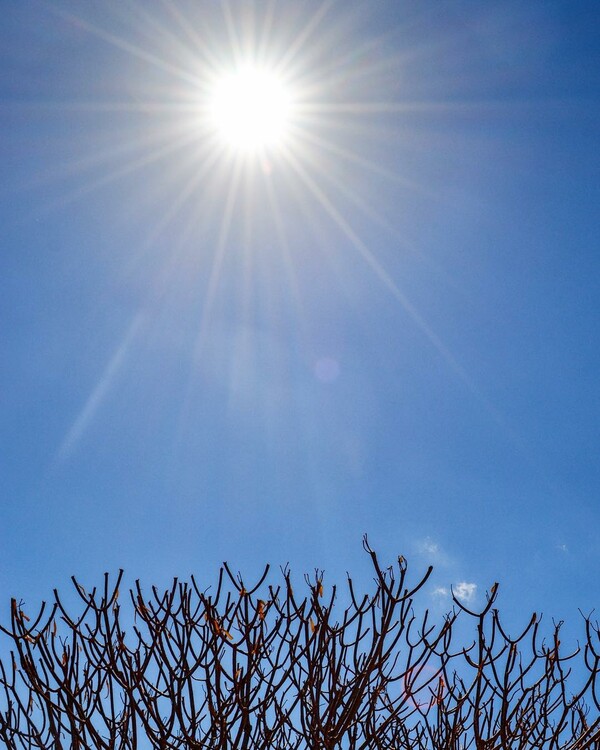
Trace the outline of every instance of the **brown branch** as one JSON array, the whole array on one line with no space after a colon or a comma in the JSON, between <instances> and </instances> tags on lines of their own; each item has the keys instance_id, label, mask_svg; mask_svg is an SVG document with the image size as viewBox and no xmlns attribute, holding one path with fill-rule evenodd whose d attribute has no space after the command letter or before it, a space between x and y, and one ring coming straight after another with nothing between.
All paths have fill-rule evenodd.
<instances>
[{"instance_id":1,"label":"brown branch","mask_svg":"<svg viewBox=\"0 0 600 750\"><path fill-rule=\"evenodd\" d=\"M138 580L122 605L119 590L124 572L89 592L73 577L80 610L68 612L57 592L51 609L42 604L36 616L12 599L9 623L0 633L11 645L9 657L0 662L0 741L8 750L47 749L215 748L242 750L288 749L351 750L410 748L417 750L534 750L600 750L599 686L600 640L598 625L585 616L583 646L566 654L560 642L560 622L545 641L540 635L540 618L535 615L516 638L506 633L495 605L498 585L493 586L482 611L472 611L455 598L455 609L436 625L426 611L418 619L412 605L422 593L432 570L410 585L406 560L401 556L393 568L383 568L365 538L364 545L374 567L374 591L360 596L349 577L342 607L337 587L326 588L322 570L307 578L303 596L294 593L290 571L283 568L281 586L268 583L269 566L252 587L224 563L215 589L201 590L193 576L189 583L176 580L164 593L153 587L147 597ZM469 646L455 645L456 622L472 619L475 639Z\"/></svg>"}]
</instances>

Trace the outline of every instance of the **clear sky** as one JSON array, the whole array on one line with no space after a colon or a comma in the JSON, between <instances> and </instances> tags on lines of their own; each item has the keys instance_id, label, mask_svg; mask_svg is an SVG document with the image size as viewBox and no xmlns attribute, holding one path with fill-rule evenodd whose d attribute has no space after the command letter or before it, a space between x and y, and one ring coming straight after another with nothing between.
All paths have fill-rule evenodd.
<instances>
[{"instance_id":1,"label":"clear sky","mask_svg":"<svg viewBox=\"0 0 600 750\"><path fill-rule=\"evenodd\" d=\"M360 540L365 531L385 562L403 553L417 574L431 561L437 570L426 597L433 608L444 609L451 584L475 607L494 580L501 582L501 606L518 617L534 610L572 619L599 599L599 220L600 8L597 2L384 0L366 2L85 1L2 2L0 33L0 205L1 427L0 588L5 616L12 594L33 602L68 584L72 573L92 585L107 569L159 584L193 572L209 583L224 559L251 576L266 561L304 571L323 566L330 580L367 571ZM228 143L211 114L215 88L250 66L273 77L289 97L284 137L252 148ZM233 124L244 134L251 117L240 110Z\"/></svg>"}]
</instances>

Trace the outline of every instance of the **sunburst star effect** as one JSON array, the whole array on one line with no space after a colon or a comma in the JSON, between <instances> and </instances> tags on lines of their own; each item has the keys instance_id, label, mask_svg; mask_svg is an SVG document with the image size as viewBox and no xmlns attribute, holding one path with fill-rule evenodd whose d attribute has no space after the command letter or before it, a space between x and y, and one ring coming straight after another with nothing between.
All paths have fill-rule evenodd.
<instances>
[{"instance_id":1,"label":"sunburst star effect","mask_svg":"<svg viewBox=\"0 0 600 750\"><path fill-rule=\"evenodd\" d=\"M68 164L63 179L76 174L79 186L56 196L52 209L114 183L148 174L129 209L134 213L160 200L161 210L153 210L145 240L131 253L122 269L126 279L148 264L159 270L152 304L166 305L183 267L188 284L194 278L201 301L187 391L180 410L182 423L206 360L205 348L217 307L221 308L223 289L233 282L241 290L233 299L242 325L248 324L257 298L285 279L294 309L295 327L307 351L312 349L298 265L303 262L290 248L290 213L302 216L314 234L318 251L328 263L328 235L333 229L345 244L349 264L363 267L389 292L441 358L512 441L518 443L501 414L418 309L387 264L354 225L354 210L395 240L400 256L416 253L397 225L394 206L381 201L381 189L370 190L370 181L389 182L406 195L426 193L433 202L447 198L411 173L389 169L385 153L404 139L404 148L420 147L420 136L397 119L419 112L438 114L464 105L404 98L397 84L405 61L420 51L387 43L395 32L373 37L361 33L367 17L359 4L341 8L331 0L301 9L270 1L260 13L254 4L235 7L226 1L201 7L170 4L149 9L139 3L131 3L126 22L140 26L137 42L107 30L96 20L63 13L68 22L104 40L130 60L129 95L121 101L93 101L79 107L102 118L112 115L129 118L130 132L109 133L109 144ZM268 236L272 256L267 264L257 247ZM429 265L428 257L417 249L416 256Z\"/></svg>"}]
</instances>

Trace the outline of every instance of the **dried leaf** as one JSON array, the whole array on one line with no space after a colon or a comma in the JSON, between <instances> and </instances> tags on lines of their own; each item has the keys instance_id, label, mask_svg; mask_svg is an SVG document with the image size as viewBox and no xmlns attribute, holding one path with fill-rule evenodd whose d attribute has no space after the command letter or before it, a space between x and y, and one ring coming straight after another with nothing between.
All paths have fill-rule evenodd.
<instances>
[{"instance_id":1,"label":"dried leaf","mask_svg":"<svg viewBox=\"0 0 600 750\"><path fill-rule=\"evenodd\" d=\"M21 609L19 612L21 619L25 620L26 621L30 621L30 619Z\"/></svg>"},{"instance_id":2,"label":"dried leaf","mask_svg":"<svg viewBox=\"0 0 600 750\"><path fill-rule=\"evenodd\" d=\"M314 623L312 618L310 618L310 625L311 633L313 633L316 631L316 627Z\"/></svg>"},{"instance_id":3,"label":"dried leaf","mask_svg":"<svg viewBox=\"0 0 600 750\"><path fill-rule=\"evenodd\" d=\"M65 666L67 665L67 661L68 659L66 651L62 653L62 665Z\"/></svg>"},{"instance_id":4,"label":"dried leaf","mask_svg":"<svg viewBox=\"0 0 600 750\"><path fill-rule=\"evenodd\" d=\"M445 682L443 678L444 677L440 677L439 682L436 702L438 706L442 703L444 694Z\"/></svg>"},{"instance_id":5,"label":"dried leaf","mask_svg":"<svg viewBox=\"0 0 600 750\"><path fill-rule=\"evenodd\" d=\"M54 619L52 633L53 637L55 637L57 633L57 625L55 620Z\"/></svg>"},{"instance_id":6,"label":"dried leaf","mask_svg":"<svg viewBox=\"0 0 600 750\"><path fill-rule=\"evenodd\" d=\"M318 584L318 594L321 598L323 595L324 591L322 581L319 581Z\"/></svg>"}]
</instances>

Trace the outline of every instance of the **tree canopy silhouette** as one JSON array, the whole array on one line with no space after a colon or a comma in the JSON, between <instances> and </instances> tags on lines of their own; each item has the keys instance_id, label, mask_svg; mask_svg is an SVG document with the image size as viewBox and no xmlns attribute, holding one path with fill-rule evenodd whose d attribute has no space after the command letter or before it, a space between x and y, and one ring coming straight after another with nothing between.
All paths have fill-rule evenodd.
<instances>
[{"instance_id":1,"label":"tree canopy silhouette","mask_svg":"<svg viewBox=\"0 0 600 750\"><path fill-rule=\"evenodd\" d=\"M124 597L119 590L122 571L112 583L107 574L100 590L87 591L73 578L81 602L77 613L68 611L57 591L52 606L42 605L36 617L13 599L9 626L0 629L11 641L11 652L0 664L0 737L7 748L108 749L173 748L363 750L473 748L477 750L543 748L569 750L600 749L599 686L600 636L597 624L583 617L584 642L570 654L561 649L559 624L544 638L536 614L516 636L507 632L496 609L497 585L492 586L482 610L472 611L455 597L452 611L435 624L427 611L417 616L414 604L432 570L410 585L405 560L401 556L393 567L383 568L365 539L374 572L374 590L359 596L350 578L342 594L325 586L321 570L306 579L301 595L293 589L289 569L284 569L278 583L268 583L269 567L252 587L224 563L214 590L201 588L196 578L145 595L139 582ZM459 620L461 633L472 621L473 641L457 644Z\"/></svg>"}]
</instances>

